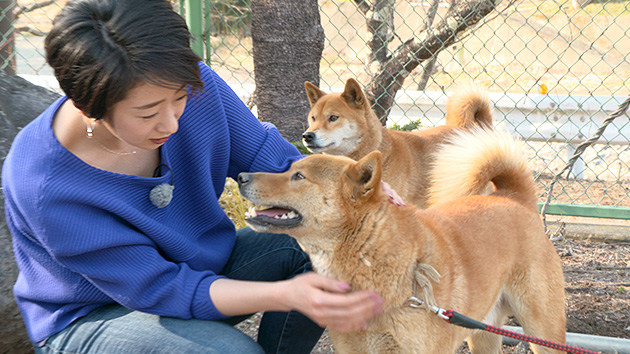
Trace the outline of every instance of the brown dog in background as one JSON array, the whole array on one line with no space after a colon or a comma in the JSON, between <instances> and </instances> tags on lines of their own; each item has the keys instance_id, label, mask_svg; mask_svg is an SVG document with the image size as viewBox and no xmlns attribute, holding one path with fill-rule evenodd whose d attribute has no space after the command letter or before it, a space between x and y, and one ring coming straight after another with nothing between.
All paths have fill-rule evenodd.
<instances>
[{"instance_id":1,"label":"brown dog in background","mask_svg":"<svg viewBox=\"0 0 630 354\"><path fill-rule=\"evenodd\" d=\"M491 128L493 123L491 104L485 91L472 85L465 85L447 100L446 125L431 128L427 128L414 132L405 132L386 129L375 115L358 82L353 79L348 79L343 92L326 94L309 81L305 83L306 92L311 105L308 120L309 127L303 135L303 142L311 152L345 156L358 160L375 150L382 152L384 181L388 183L407 201L421 208L426 206L429 173L432 153L438 144L443 142L448 135L457 129L478 126Z\"/></svg>"},{"instance_id":2,"label":"brown dog in background","mask_svg":"<svg viewBox=\"0 0 630 354\"><path fill-rule=\"evenodd\" d=\"M390 202L381 187L382 167L381 152L375 151L357 161L342 156L312 155L296 162L284 173L243 173L238 177L241 194L255 203L273 207L265 210L253 211L246 221L254 229L261 232L286 233L296 238L309 255L316 271L349 283L353 289L376 290L385 301L382 314L369 320L367 330L347 334L330 331L333 346L340 353L432 353L439 354L456 352L465 338L474 354L500 353L502 337L488 332L469 330L446 322L431 312L410 306L408 300L414 295L428 304L456 311L466 316L500 327L509 315L514 315L522 325L526 334L560 343L565 343L564 280L559 256L545 233L537 211L535 186L519 143L505 133L474 129L456 131L438 151L431 179L433 183L428 208L423 210L411 205L399 207ZM535 353L560 353L549 348L531 345ZM491 181L496 189L489 195L478 195Z\"/></svg>"}]
</instances>

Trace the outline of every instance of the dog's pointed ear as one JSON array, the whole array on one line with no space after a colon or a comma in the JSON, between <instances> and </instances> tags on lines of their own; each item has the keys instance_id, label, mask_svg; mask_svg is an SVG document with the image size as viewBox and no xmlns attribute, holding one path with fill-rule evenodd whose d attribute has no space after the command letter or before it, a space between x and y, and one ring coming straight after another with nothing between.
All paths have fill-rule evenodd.
<instances>
[{"instance_id":1,"label":"dog's pointed ear","mask_svg":"<svg viewBox=\"0 0 630 354\"><path fill-rule=\"evenodd\" d=\"M317 86L312 83L308 81L306 81L304 85L305 85L305 89L308 99L310 103L311 107L323 96L327 93L320 90Z\"/></svg>"},{"instance_id":2,"label":"dog's pointed ear","mask_svg":"<svg viewBox=\"0 0 630 354\"><path fill-rule=\"evenodd\" d=\"M355 163L348 167L346 174L354 185L353 192L353 199L358 200L371 197L372 195L381 190L382 166L382 154L378 151L373 151Z\"/></svg>"},{"instance_id":3,"label":"dog's pointed ear","mask_svg":"<svg viewBox=\"0 0 630 354\"><path fill-rule=\"evenodd\" d=\"M355 108L362 108L366 104L367 100L361 88L359 83L351 78L347 80L342 96L348 105Z\"/></svg>"}]
</instances>

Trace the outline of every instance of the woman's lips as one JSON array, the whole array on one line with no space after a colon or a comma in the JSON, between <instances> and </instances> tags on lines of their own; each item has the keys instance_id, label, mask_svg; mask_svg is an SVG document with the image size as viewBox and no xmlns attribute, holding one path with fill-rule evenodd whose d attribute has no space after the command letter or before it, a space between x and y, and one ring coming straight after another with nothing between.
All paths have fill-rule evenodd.
<instances>
[{"instance_id":1,"label":"woman's lips","mask_svg":"<svg viewBox=\"0 0 630 354\"><path fill-rule=\"evenodd\" d=\"M163 138L157 139L149 139L154 143L159 145L160 144L161 144L165 143L169 138L171 136L168 136Z\"/></svg>"}]
</instances>

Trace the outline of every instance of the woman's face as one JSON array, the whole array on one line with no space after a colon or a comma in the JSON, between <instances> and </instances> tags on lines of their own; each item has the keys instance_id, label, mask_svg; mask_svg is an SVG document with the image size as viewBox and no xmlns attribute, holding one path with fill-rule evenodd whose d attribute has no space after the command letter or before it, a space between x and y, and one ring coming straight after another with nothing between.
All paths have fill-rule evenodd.
<instances>
[{"instance_id":1,"label":"woman's face","mask_svg":"<svg viewBox=\"0 0 630 354\"><path fill-rule=\"evenodd\" d=\"M187 89L184 85L179 89L167 88L147 83L142 83L130 90L126 98L114 105L104 118L102 122L114 136L126 143L135 147L147 150L153 150L164 144L169 137L178 130L178 120L183 113L187 99Z\"/></svg>"}]
</instances>

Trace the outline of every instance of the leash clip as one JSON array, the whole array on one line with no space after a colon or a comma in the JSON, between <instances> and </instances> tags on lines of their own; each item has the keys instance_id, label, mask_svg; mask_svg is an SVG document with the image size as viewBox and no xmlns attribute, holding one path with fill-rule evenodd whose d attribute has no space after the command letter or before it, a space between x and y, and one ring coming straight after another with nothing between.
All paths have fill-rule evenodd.
<instances>
[{"instance_id":1,"label":"leash clip","mask_svg":"<svg viewBox=\"0 0 630 354\"><path fill-rule=\"evenodd\" d=\"M439 317L449 322L451 318L448 314L447 310L434 306L429 306L431 307L431 311L433 312ZM406 301L408 302L410 307L417 308L424 307L424 301L414 296L412 296Z\"/></svg>"},{"instance_id":2,"label":"leash clip","mask_svg":"<svg viewBox=\"0 0 630 354\"><path fill-rule=\"evenodd\" d=\"M406 301L408 302L410 307L417 308L423 307L424 305L424 301L414 296L412 296Z\"/></svg>"},{"instance_id":3,"label":"leash clip","mask_svg":"<svg viewBox=\"0 0 630 354\"><path fill-rule=\"evenodd\" d=\"M434 306L432 306L432 311L439 317L447 321L448 322L450 322L451 317L447 315L447 311L441 308Z\"/></svg>"}]
</instances>

